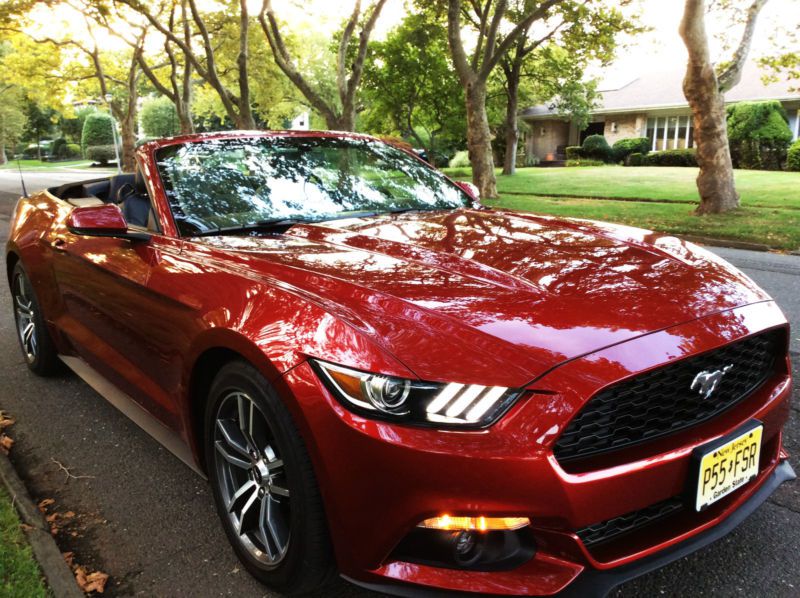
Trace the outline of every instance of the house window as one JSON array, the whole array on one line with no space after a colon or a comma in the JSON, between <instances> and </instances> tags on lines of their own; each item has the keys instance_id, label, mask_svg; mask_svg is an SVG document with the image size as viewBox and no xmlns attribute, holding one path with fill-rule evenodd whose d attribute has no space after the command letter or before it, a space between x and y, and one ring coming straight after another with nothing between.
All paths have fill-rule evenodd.
<instances>
[{"instance_id":1,"label":"house window","mask_svg":"<svg viewBox=\"0 0 800 598\"><path fill-rule=\"evenodd\" d=\"M651 143L651 151L659 151L667 149L682 149L693 146L693 140L692 121L691 116L680 115L666 116L654 117L648 118L647 125L647 136Z\"/></svg>"}]
</instances>

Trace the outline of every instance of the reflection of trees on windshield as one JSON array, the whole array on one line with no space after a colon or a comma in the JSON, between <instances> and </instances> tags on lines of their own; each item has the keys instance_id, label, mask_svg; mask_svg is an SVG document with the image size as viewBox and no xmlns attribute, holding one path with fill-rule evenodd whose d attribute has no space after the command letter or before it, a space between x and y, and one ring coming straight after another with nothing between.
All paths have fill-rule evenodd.
<instances>
[{"instance_id":1,"label":"reflection of trees on windshield","mask_svg":"<svg viewBox=\"0 0 800 598\"><path fill-rule=\"evenodd\" d=\"M238 139L209 140L164 148L158 153L158 164L176 220L183 236L221 227L237 226L275 218L297 218L314 221L358 212L381 212L401 209L450 209L469 205L470 201L463 192L439 173L399 150L383 143L367 139L307 137L257 137Z\"/></svg>"}]
</instances>

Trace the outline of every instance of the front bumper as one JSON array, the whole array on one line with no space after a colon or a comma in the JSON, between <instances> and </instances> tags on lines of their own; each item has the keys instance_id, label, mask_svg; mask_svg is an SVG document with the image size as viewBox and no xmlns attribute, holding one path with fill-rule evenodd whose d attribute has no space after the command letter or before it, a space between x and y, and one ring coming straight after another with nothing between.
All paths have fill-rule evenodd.
<instances>
[{"instance_id":1,"label":"front bumper","mask_svg":"<svg viewBox=\"0 0 800 598\"><path fill-rule=\"evenodd\" d=\"M781 428L788 417L791 386L788 364L750 398L711 421L621 454L600 467L565 471L553 456L552 446L573 414L601 387L680 357L710 350L744 336L786 324L782 314L770 303L742 308L629 341L560 366L528 387L529 393L490 429L467 432L414 428L366 419L350 412L329 395L307 363L286 372L280 383L311 454L324 502L339 569L352 582L394 593L430 590L501 595L555 595L578 588L585 595L587 586L598 593L709 543L739 523L783 481L794 476L781 447ZM759 478L701 513L688 513L676 523L637 533L599 550L587 550L574 531L654 504L685 492L692 449L725 435L753 417L765 424ZM393 559L392 550L421 520L444 513L493 517L530 517L538 550L532 559L509 571L473 571L441 568Z\"/></svg>"},{"instance_id":2,"label":"front bumper","mask_svg":"<svg viewBox=\"0 0 800 598\"><path fill-rule=\"evenodd\" d=\"M796 475L789 461L785 460L776 466L757 491L726 519L717 525L661 552L628 565L608 570L586 569L564 590L557 595L560 597L602 597L619 585L655 570L692 553L712 543L728 534L758 508L782 483L796 479ZM399 585L395 583L368 583L344 576L350 582L370 590L398 596L417 598L452 596L452 592Z\"/></svg>"}]
</instances>

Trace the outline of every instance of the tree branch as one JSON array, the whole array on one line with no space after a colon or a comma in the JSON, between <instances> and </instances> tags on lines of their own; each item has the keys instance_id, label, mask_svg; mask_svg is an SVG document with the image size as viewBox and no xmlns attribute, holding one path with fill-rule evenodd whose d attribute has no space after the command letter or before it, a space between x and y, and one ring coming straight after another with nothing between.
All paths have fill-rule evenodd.
<instances>
[{"instance_id":1,"label":"tree branch","mask_svg":"<svg viewBox=\"0 0 800 598\"><path fill-rule=\"evenodd\" d=\"M739 45L734 54L731 62L717 78L720 91L723 93L738 84L741 78L741 73L749 53L758 15L768 0L754 0L748 9L744 32Z\"/></svg>"}]
</instances>

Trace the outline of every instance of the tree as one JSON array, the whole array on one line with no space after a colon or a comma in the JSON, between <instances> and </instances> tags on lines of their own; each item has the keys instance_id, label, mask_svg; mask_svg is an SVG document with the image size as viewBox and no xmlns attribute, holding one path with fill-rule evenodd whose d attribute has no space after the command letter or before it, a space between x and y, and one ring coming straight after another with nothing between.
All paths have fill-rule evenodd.
<instances>
[{"instance_id":1,"label":"tree","mask_svg":"<svg viewBox=\"0 0 800 598\"><path fill-rule=\"evenodd\" d=\"M705 25L706 0L687 0L679 30L689 55L683 90L692 111L697 162L700 170L696 181L701 201L696 211L699 215L722 213L739 207L739 197L734 184L731 156L728 142L724 93L738 83L749 51L758 15L767 0L754 0L746 12L742 37L732 59L718 75L711 60Z\"/></svg>"},{"instance_id":2,"label":"tree","mask_svg":"<svg viewBox=\"0 0 800 598\"><path fill-rule=\"evenodd\" d=\"M639 31L634 22L624 17L618 8L601 5L594 7L587 3L577 4L565 3L558 7L558 19L545 35L530 39L530 31L526 29L500 61L507 102L503 128L505 143L503 174L510 175L515 173L517 146L519 137L518 122L519 104L521 100L551 103L562 114L569 114L574 121L584 126L595 97L594 82L584 82L584 70L591 61L606 65L613 59L617 43L616 36L621 32L633 33ZM519 0L509 8L509 16L513 22L520 21L525 10L529 10L530 1Z\"/></svg>"},{"instance_id":3,"label":"tree","mask_svg":"<svg viewBox=\"0 0 800 598\"><path fill-rule=\"evenodd\" d=\"M185 27L174 27L174 20L164 19L163 12L153 12L149 3L138 0L115 0L116 4L125 5L143 17L172 44L181 50L185 58L197 74L217 93L227 115L238 129L254 129L256 125L252 109L249 71L250 67L249 43L250 17L246 0L228 1L224 3L226 9L236 8L236 32L227 32L218 39L213 35L219 32L218 28L212 29L209 25L209 17L199 9L197 0L185 0L192 24L200 40L201 50L197 51L192 43L191 34L187 35ZM217 60L218 56L218 45L234 36L238 50L235 62L235 84L231 85L226 82ZM184 18L184 22L188 22L188 18ZM225 10L224 15L230 14Z\"/></svg>"},{"instance_id":4,"label":"tree","mask_svg":"<svg viewBox=\"0 0 800 598\"><path fill-rule=\"evenodd\" d=\"M193 94L193 86L192 81L193 69L191 61L172 41L172 37L180 37L187 46L191 47L192 30L188 13L187 0L170 1L165 9L168 13L167 26L171 35L164 36L163 46L164 54L156 57L161 64L153 65L144 49L135 53L138 65L156 91L168 99L173 105L181 133L192 133L194 129L191 110ZM124 39L135 51L138 43L118 33L114 21L109 20L110 11L106 9L95 12L95 17L111 34ZM135 23L117 6L116 15L117 21L122 21L132 29L138 29L140 35L146 32L146 27ZM168 68L166 79L159 75Z\"/></svg>"},{"instance_id":5,"label":"tree","mask_svg":"<svg viewBox=\"0 0 800 598\"><path fill-rule=\"evenodd\" d=\"M461 95L460 83L449 62L446 27L432 11L423 11L406 17L398 27L391 31L384 42L375 42L364 68L364 92L366 109L362 121L368 130L385 134L399 134L426 150L429 160L435 162L438 151L456 148L465 133L465 118L463 102L453 100Z\"/></svg>"},{"instance_id":6,"label":"tree","mask_svg":"<svg viewBox=\"0 0 800 598\"><path fill-rule=\"evenodd\" d=\"M262 8L259 15L259 22L271 48L275 62L315 110L324 117L328 129L350 131L355 129L357 92L360 86L371 35L386 0L378 0L362 12L361 0L355 0L354 8L339 38L336 62L336 84L338 95L337 101L329 99L307 76L300 72L288 48L270 0L263 0ZM360 23L362 28L356 45L353 41L354 33Z\"/></svg>"},{"instance_id":7,"label":"tree","mask_svg":"<svg viewBox=\"0 0 800 598\"><path fill-rule=\"evenodd\" d=\"M491 141L492 137L486 109L487 83L497 65L521 39L534 29L534 25L541 22L546 30L538 39L549 39L553 27L548 27L547 18L553 16L554 6L572 10L580 3L569 0L544 0L540 2L527 1L513 15L509 11L508 0L473 0L466 6L459 0L447 0L448 38L453 63L464 91L467 117L467 141L474 180L483 198L492 198L497 196ZM467 51L462 36L462 17L466 18L477 33L477 39L470 56ZM584 0L583 5L593 0ZM501 30L508 30L504 35Z\"/></svg>"},{"instance_id":8,"label":"tree","mask_svg":"<svg viewBox=\"0 0 800 598\"><path fill-rule=\"evenodd\" d=\"M7 160L6 148L17 143L26 127L26 118L23 108L22 95L19 89L9 79L4 59L12 50L5 44L0 44L0 96L2 100L0 104L0 165L6 164Z\"/></svg>"},{"instance_id":9,"label":"tree","mask_svg":"<svg viewBox=\"0 0 800 598\"><path fill-rule=\"evenodd\" d=\"M41 141L43 136L49 135L53 128L53 119L56 112L49 108L42 108L28 98L24 102L25 127L22 135L27 139L36 141L37 159L42 161Z\"/></svg>"},{"instance_id":10,"label":"tree","mask_svg":"<svg viewBox=\"0 0 800 598\"><path fill-rule=\"evenodd\" d=\"M147 137L166 137L175 135L182 131L175 105L167 97L149 98L142 104L140 117L143 131Z\"/></svg>"}]
</instances>

